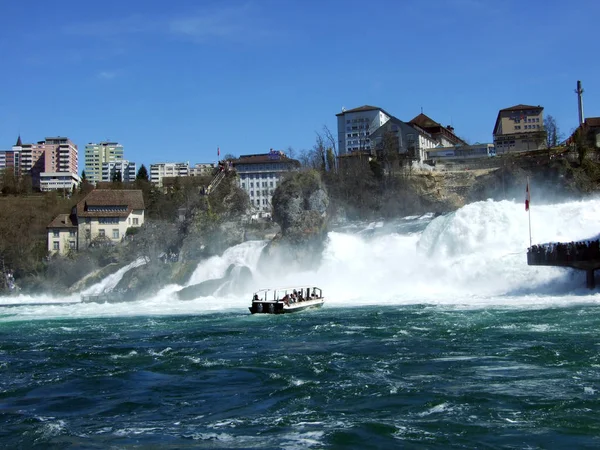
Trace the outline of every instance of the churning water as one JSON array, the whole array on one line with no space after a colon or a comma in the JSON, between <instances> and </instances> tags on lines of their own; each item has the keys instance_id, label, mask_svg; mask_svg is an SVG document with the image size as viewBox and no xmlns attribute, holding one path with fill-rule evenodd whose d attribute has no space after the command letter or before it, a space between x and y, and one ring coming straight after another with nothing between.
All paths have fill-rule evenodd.
<instances>
[{"instance_id":1,"label":"churning water","mask_svg":"<svg viewBox=\"0 0 600 450\"><path fill-rule=\"evenodd\" d=\"M529 244L528 218L521 203L488 201L470 204L452 214L435 218L427 217L330 233L322 264L311 271L276 278L255 270L264 242L246 242L200 264L189 283L222 276L230 264L246 265L253 270L257 288L311 284L322 287L327 298L323 309L282 316L249 315L250 292L240 297L209 297L181 302L172 294L182 286L167 286L150 299L120 304L81 304L77 295L65 299L52 296L1 298L0 303L20 305L0 309L0 443L10 448L202 447L211 448L357 448L420 447L501 448L597 447L600 442L600 296L585 288L585 274L563 269L526 266L526 249ZM531 218L533 243L579 240L597 236L600 219L600 200L533 207Z\"/></svg>"}]
</instances>

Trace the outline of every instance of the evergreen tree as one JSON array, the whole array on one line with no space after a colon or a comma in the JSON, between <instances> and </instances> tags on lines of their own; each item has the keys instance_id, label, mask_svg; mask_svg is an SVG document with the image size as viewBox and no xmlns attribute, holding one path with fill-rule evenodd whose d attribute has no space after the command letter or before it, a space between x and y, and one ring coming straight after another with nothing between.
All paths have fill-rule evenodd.
<instances>
[{"instance_id":1,"label":"evergreen tree","mask_svg":"<svg viewBox=\"0 0 600 450\"><path fill-rule=\"evenodd\" d=\"M142 164L138 171L136 176L136 180L150 181L149 180L148 171L147 171L146 167Z\"/></svg>"}]
</instances>

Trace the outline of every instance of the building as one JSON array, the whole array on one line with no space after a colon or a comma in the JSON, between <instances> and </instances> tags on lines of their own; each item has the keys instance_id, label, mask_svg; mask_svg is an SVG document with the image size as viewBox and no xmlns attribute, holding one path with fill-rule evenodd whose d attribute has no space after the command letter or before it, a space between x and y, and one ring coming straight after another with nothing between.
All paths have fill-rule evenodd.
<instances>
[{"instance_id":1,"label":"building","mask_svg":"<svg viewBox=\"0 0 600 450\"><path fill-rule=\"evenodd\" d=\"M104 141L106 142L90 143L85 146L84 167L86 178L89 182L94 184L102 180L103 163L108 163L122 161L124 158L124 146L116 142L115 142Z\"/></svg>"},{"instance_id":2,"label":"building","mask_svg":"<svg viewBox=\"0 0 600 450\"><path fill-rule=\"evenodd\" d=\"M271 200L274 191L281 181L284 175L289 172L298 169L300 165L299 161L289 158L281 151L271 150L267 153L263 154L241 155L239 159L233 160L232 164L239 176L240 187L247 192L250 198L250 202L254 209L262 213L269 213L271 210Z\"/></svg>"},{"instance_id":3,"label":"building","mask_svg":"<svg viewBox=\"0 0 600 450\"><path fill-rule=\"evenodd\" d=\"M158 187L163 187L163 178L169 177L185 177L189 175L189 162L181 162L179 163L161 163L151 164L150 169L150 182Z\"/></svg>"},{"instance_id":4,"label":"building","mask_svg":"<svg viewBox=\"0 0 600 450\"><path fill-rule=\"evenodd\" d=\"M136 163L125 160L118 160L120 161L103 162L102 167L101 182L111 182L116 179L119 179L123 182L134 182L136 178Z\"/></svg>"},{"instance_id":5,"label":"building","mask_svg":"<svg viewBox=\"0 0 600 450\"><path fill-rule=\"evenodd\" d=\"M354 152L361 151L370 151L371 145L370 134L389 121L392 116L381 108L375 106L366 105L349 110L343 109L341 113L336 114L337 119L338 141L338 154L341 156Z\"/></svg>"},{"instance_id":6,"label":"building","mask_svg":"<svg viewBox=\"0 0 600 450\"><path fill-rule=\"evenodd\" d=\"M19 152L19 167L15 169L18 176L29 174L31 175L33 187L41 189L41 179L43 173L67 173L72 174L72 177L77 177L78 153L77 146L69 139L65 137L48 137L43 141L39 141L35 144L22 144L20 135L17 144L13 148L13 152ZM52 175L47 175L46 178L52 177Z\"/></svg>"},{"instance_id":7,"label":"building","mask_svg":"<svg viewBox=\"0 0 600 450\"><path fill-rule=\"evenodd\" d=\"M72 250L88 247L94 241L105 243L118 243L123 239L129 227L140 227L144 224L145 211L142 190L109 190L97 189L92 191L82 200L73 207L70 214L60 214L47 226L48 244L48 252L56 254L65 254Z\"/></svg>"},{"instance_id":8,"label":"building","mask_svg":"<svg viewBox=\"0 0 600 450\"><path fill-rule=\"evenodd\" d=\"M121 242L129 227L139 227L143 225L145 209L142 190L110 190L96 189L91 192L73 208L72 215L76 216L78 231L78 248L86 247L94 240L103 240L109 242Z\"/></svg>"},{"instance_id":9,"label":"building","mask_svg":"<svg viewBox=\"0 0 600 450\"><path fill-rule=\"evenodd\" d=\"M488 143L476 143L472 145L468 145L449 147L441 147L432 149L427 151L427 160L434 162L480 158L484 158L496 156L496 153L494 144Z\"/></svg>"},{"instance_id":10,"label":"building","mask_svg":"<svg viewBox=\"0 0 600 450\"><path fill-rule=\"evenodd\" d=\"M211 176L215 168L215 163L198 163L189 168L189 176Z\"/></svg>"},{"instance_id":11,"label":"building","mask_svg":"<svg viewBox=\"0 0 600 450\"><path fill-rule=\"evenodd\" d=\"M421 162L425 160L427 150L432 149L439 145L437 141L428 133L419 127L402 121L392 116L382 126L369 134L371 148L378 154L391 149L397 153L399 157L408 161L417 161Z\"/></svg>"},{"instance_id":12,"label":"building","mask_svg":"<svg viewBox=\"0 0 600 450\"><path fill-rule=\"evenodd\" d=\"M566 140L565 144L569 146L576 145L578 140L581 139L583 143L590 147L600 148L600 117L590 117L584 119L583 123L576 129L570 137Z\"/></svg>"},{"instance_id":13,"label":"building","mask_svg":"<svg viewBox=\"0 0 600 450\"><path fill-rule=\"evenodd\" d=\"M417 126L426 132L437 142L438 146L445 147L452 147L458 145L467 145L467 143L456 135L455 135L453 126L444 126L436 122L425 114L421 113L408 122L411 125Z\"/></svg>"},{"instance_id":14,"label":"building","mask_svg":"<svg viewBox=\"0 0 600 450\"><path fill-rule=\"evenodd\" d=\"M47 227L47 233L48 237L47 242L47 250L49 254L57 254L64 255L71 251L78 251L78 234L77 219L74 214L59 214Z\"/></svg>"},{"instance_id":15,"label":"building","mask_svg":"<svg viewBox=\"0 0 600 450\"><path fill-rule=\"evenodd\" d=\"M15 176L20 176L20 150L4 150L0 152L0 172L4 172L4 170L8 169L12 171Z\"/></svg>"},{"instance_id":16,"label":"building","mask_svg":"<svg viewBox=\"0 0 600 450\"><path fill-rule=\"evenodd\" d=\"M538 150L546 148L546 133L544 128L543 111L543 107L520 104L511 107L499 110L493 132L493 139L497 155L508 153Z\"/></svg>"},{"instance_id":17,"label":"building","mask_svg":"<svg viewBox=\"0 0 600 450\"><path fill-rule=\"evenodd\" d=\"M63 190L73 192L78 187L81 182L81 178L76 173L70 172L42 172L40 175L40 190L44 192L58 190Z\"/></svg>"}]
</instances>

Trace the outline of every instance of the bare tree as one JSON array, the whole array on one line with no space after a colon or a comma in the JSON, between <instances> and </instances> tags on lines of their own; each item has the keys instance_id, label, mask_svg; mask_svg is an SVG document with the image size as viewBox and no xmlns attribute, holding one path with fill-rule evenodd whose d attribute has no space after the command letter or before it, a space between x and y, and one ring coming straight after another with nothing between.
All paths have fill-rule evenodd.
<instances>
[{"instance_id":1,"label":"bare tree","mask_svg":"<svg viewBox=\"0 0 600 450\"><path fill-rule=\"evenodd\" d=\"M563 137L560 132L555 119L552 115L548 115L544 120L544 128L546 132L546 142L548 148L552 148L558 146L563 139Z\"/></svg>"}]
</instances>

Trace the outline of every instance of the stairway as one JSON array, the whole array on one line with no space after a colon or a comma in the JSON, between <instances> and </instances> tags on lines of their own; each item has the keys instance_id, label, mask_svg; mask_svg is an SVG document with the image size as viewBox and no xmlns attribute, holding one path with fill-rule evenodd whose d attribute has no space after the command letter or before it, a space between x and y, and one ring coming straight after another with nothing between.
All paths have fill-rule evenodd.
<instances>
[{"instance_id":1,"label":"stairway","mask_svg":"<svg viewBox=\"0 0 600 450\"><path fill-rule=\"evenodd\" d=\"M205 191L205 195L210 195L216 188L225 177L225 170L222 170L217 173L208 186Z\"/></svg>"}]
</instances>

